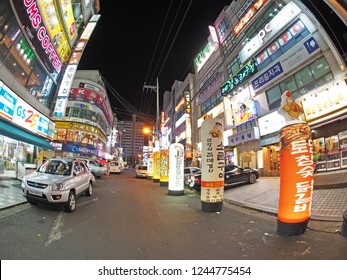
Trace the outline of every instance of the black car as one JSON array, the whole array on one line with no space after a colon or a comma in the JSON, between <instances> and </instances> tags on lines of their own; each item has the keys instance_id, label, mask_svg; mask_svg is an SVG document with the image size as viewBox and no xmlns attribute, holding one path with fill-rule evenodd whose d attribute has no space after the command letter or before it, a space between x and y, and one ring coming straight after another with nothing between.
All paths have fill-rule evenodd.
<instances>
[{"instance_id":1,"label":"black car","mask_svg":"<svg viewBox=\"0 0 347 280\"><path fill-rule=\"evenodd\" d=\"M235 184L246 183L254 184L260 175L258 170L257 169L249 168L245 167L245 168L235 165L232 165L228 164L230 165L225 165L224 182L224 188L231 186ZM194 188L195 190L200 191L201 187L201 173L197 173L197 174L192 175L188 181L188 184L190 188Z\"/></svg>"}]
</instances>

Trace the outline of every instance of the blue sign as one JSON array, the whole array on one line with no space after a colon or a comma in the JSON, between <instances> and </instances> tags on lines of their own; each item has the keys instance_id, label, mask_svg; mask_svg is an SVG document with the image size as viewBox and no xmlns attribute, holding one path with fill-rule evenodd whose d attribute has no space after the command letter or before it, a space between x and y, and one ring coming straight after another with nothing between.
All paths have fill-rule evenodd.
<instances>
[{"instance_id":1,"label":"blue sign","mask_svg":"<svg viewBox=\"0 0 347 280\"><path fill-rule=\"evenodd\" d=\"M308 53L310 54L317 50L319 47L317 43L313 37L309 38L306 42L305 40L304 45Z\"/></svg>"},{"instance_id":2,"label":"blue sign","mask_svg":"<svg viewBox=\"0 0 347 280\"><path fill-rule=\"evenodd\" d=\"M97 155L97 151L95 147L93 146L84 146L72 144L63 144L62 150L66 152L80 153L86 155Z\"/></svg>"},{"instance_id":3,"label":"blue sign","mask_svg":"<svg viewBox=\"0 0 347 280\"><path fill-rule=\"evenodd\" d=\"M2 88L0 88L0 115L9 120L12 120L14 113L15 108L17 101L17 95L1 82L2 86Z\"/></svg>"},{"instance_id":4,"label":"blue sign","mask_svg":"<svg viewBox=\"0 0 347 280\"><path fill-rule=\"evenodd\" d=\"M275 78L282 73L283 73L283 69L280 62L278 62L275 64L270 68L255 79L252 82L252 86L254 90L255 90L261 87Z\"/></svg>"}]
</instances>

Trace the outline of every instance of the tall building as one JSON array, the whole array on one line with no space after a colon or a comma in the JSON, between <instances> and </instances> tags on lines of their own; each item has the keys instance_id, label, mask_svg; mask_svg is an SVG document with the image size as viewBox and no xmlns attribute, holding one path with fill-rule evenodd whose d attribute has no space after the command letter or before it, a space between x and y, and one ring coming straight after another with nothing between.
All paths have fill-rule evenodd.
<instances>
[{"instance_id":1,"label":"tall building","mask_svg":"<svg viewBox=\"0 0 347 280\"><path fill-rule=\"evenodd\" d=\"M51 117L57 93L60 89L66 72L66 66L74 52L78 41L84 33L85 28L93 17L98 11L98 1L57 1L33 0L28 1L18 0L2 0L0 4L0 176L21 178L25 174L27 166L33 168L43 160L44 156L51 156L53 148L50 143L54 136L55 124ZM79 50L79 58L82 54L83 49ZM97 19L93 18L96 25ZM87 37L84 42L88 41Z\"/></svg>"},{"instance_id":2,"label":"tall building","mask_svg":"<svg viewBox=\"0 0 347 280\"><path fill-rule=\"evenodd\" d=\"M97 159L105 159L110 151L107 151L107 144L112 133L113 121L113 115L109 99L107 93L106 88L101 75L98 70L77 70L69 93L64 116L53 116L56 126L53 145L54 149L54 156L64 157L89 157Z\"/></svg>"},{"instance_id":3,"label":"tall building","mask_svg":"<svg viewBox=\"0 0 347 280\"><path fill-rule=\"evenodd\" d=\"M173 115L171 120L172 142L179 141L178 135L188 135L189 126L181 133L182 124L179 118L184 107L178 107L185 91L189 90L190 109L192 148L192 163L201 164L201 123L208 118L217 118L224 127L225 162L258 168L263 176L276 176L280 175L279 154L280 146L278 133L285 120L277 111L281 106L281 97L283 92L290 91L294 101L302 105L303 111L303 120L307 121L312 130L313 146L318 171L322 172L347 168L347 81L346 59L347 47L346 6L345 1L307 1L287 0L265 1L260 0L248 1L233 1L220 12L213 25L209 26L210 34L205 45L194 59L195 71L192 79L185 79L183 88L177 87L178 81L174 81L170 99L169 94L164 104L165 116Z\"/></svg>"},{"instance_id":4,"label":"tall building","mask_svg":"<svg viewBox=\"0 0 347 280\"><path fill-rule=\"evenodd\" d=\"M144 146L148 146L148 142L149 140L148 136L144 134L144 128L148 126L146 122L138 121L136 115L132 115L132 121L117 121L118 139L118 146L122 160L128 163L129 165L134 166L139 163L142 159Z\"/></svg>"}]
</instances>

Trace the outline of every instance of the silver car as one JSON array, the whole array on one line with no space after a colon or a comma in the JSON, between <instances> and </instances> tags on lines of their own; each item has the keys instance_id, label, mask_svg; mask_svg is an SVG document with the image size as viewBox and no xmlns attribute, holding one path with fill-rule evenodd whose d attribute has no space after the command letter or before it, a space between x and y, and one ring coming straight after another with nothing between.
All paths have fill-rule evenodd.
<instances>
[{"instance_id":1,"label":"silver car","mask_svg":"<svg viewBox=\"0 0 347 280\"><path fill-rule=\"evenodd\" d=\"M51 204L60 204L64 205L65 210L72 213L76 208L76 197L84 193L88 196L92 196L92 190L95 179L89 168L84 161L75 159L68 159L54 158L45 162L34 172L23 177L21 186L22 190L22 193L30 204L46 203Z\"/></svg>"}]
</instances>

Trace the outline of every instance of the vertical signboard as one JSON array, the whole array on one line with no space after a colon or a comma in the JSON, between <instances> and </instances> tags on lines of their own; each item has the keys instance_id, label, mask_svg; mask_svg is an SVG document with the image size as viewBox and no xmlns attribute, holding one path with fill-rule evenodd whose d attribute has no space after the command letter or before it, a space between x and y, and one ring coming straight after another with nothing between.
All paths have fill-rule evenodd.
<instances>
[{"instance_id":1,"label":"vertical signboard","mask_svg":"<svg viewBox=\"0 0 347 280\"><path fill-rule=\"evenodd\" d=\"M153 154L153 174L152 176L153 182L159 182L160 180L160 152L159 150L155 150Z\"/></svg>"},{"instance_id":2,"label":"vertical signboard","mask_svg":"<svg viewBox=\"0 0 347 280\"><path fill-rule=\"evenodd\" d=\"M223 126L218 119L214 118L205 120L202 124L201 132L202 142L202 166L201 189L201 200L202 210L206 212L216 212L222 210L224 191L224 168L225 164L224 157L223 134Z\"/></svg>"},{"instance_id":3,"label":"vertical signboard","mask_svg":"<svg viewBox=\"0 0 347 280\"><path fill-rule=\"evenodd\" d=\"M160 186L166 187L168 186L169 178L169 150L167 149L161 149L160 152Z\"/></svg>"},{"instance_id":4,"label":"vertical signboard","mask_svg":"<svg viewBox=\"0 0 347 280\"><path fill-rule=\"evenodd\" d=\"M307 225L311 214L314 179L313 154L313 148L310 128L307 123L299 120L299 116L302 111L301 107L293 99L290 92L287 91L282 94L282 102L281 107L278 112L284 116L288 121L286 125L279 131L279 137L281 146L280 153L280 193L278 209L278 224L277 231L279 235L286 236L291 236L303 234L306 230Z\"/></svg>"},{"instance_id":5,"label":"vertical signboard","mask_svg":"<svg viewBox=\"0 0 347 280\"><path fill-rule=\"evenodd\" d=\"M169 152L169 163L170 161L169 170L169 177L168 194L171 195L183 195L184 193L184 147L182 144L178 143L174 143L170 145Z\"/></svg>"},{"instance_id":6,"label":"vertical signboard","mask_svg":"<svg viewBox=\"0 0 347 280\"><path fill-rule=\"evenodd\" d=\"M151 151L148 155L148 159L147 172L147 179L152 179L153 175L153 154Z\"/></svg>"}]
</instances>

